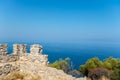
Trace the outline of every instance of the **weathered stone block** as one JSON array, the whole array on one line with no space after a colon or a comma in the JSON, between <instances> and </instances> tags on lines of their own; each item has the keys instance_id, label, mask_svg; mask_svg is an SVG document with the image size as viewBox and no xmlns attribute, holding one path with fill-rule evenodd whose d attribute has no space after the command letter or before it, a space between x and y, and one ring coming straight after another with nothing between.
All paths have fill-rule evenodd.
<instances>
[{"instance_id":1,"label":"weathered stone block","mask_svg":"<svg viewBox=\"0 0 120 80\"><path fill-rule=\"evenodd\" d=\"M26 53L27 53L26 44L14 44L13 47L13 54L16 54L22 56Z\"/></svg>"},{"instance_id":2,"label":"weathered stone block","mask_svg":"<svg viewBox=\"0 0 120 80\"><path fill-rule=\"evenodd\" d=\"M9 62L13 62L19 60L19 56L18 55L10 54L11 55L7 55L7 61Z\"/></svg>"},{"instance_id":3,"label":"weathered stone block","mask_svg":"<svg viewBox=\"0 0 120 80\"><path fill-rule=\"evenodd\" d=\"M8 47L7 44L0 44L0 55L6 55L8 53L7 50Z\"/></svg>"},{"instance_id":4,"label":"weathered stone block","mask_svg":"<svg viewBox=\"0 0 120 80\"><path fill-rule=\"evenodd\" d=\"M35 45L31 45L30 49L30 53L36 55L42 55L42 46L37 44L33 44Z\"/></svg>"},{"instance_id":5,"label":"weathered stone block","mask_svg":"<svg viewBox=\"0 0 120 80\"><path fill-rule=\"evenodd\" d=\"M3 74L5 75L9 74L11 70L12 65L10 64L6 64L5 66L4 64L3 71L4 69Z\"/></svg>"}]
</instances>

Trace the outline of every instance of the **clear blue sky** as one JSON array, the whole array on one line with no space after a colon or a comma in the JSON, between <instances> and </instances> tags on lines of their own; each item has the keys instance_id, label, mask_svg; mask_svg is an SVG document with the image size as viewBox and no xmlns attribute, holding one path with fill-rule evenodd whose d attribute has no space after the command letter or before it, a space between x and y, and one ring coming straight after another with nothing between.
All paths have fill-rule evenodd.
<instances>
[{"instance_id":1,"label":"clear blue sky","mask_svg":"<svg viewBox=\"0 0 120 80\"><path fill-rule=\"evenodd\" d=\"M62 42L66 43L68 42L72 43L77 42L75 43L92 41L109 42L119 42L120 40L120 0L0 0L0 42L21 41L24 42L30 41L30 42L34 41L43 42Z\"/></svg>"}]
</instances>

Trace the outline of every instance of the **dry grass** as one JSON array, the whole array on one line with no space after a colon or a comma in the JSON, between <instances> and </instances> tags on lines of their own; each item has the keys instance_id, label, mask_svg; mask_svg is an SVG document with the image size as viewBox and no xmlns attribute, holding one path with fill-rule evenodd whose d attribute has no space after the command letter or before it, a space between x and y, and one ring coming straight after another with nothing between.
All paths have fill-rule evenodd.
<instances>
[{"instance_id":1,"label":"dry grass","mask_svg":"<svg viewBox=\"0 0 120 80\"><path fill-rule=\"evenodd\" d=\"M37 77L29 75L23 74L25 73L18 72L14 72L9 75L1 79L2 80L42 80Z\"/></svg>"}]
</instances>

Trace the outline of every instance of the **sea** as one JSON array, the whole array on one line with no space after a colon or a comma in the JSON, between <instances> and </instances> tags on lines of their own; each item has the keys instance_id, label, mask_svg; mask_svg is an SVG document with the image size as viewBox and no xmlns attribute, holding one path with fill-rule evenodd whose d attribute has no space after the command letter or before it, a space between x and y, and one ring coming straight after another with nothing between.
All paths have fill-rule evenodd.
<instances>
[{"instance_id":1,"label":"sea","mask_svg":"<svg viewBox=\"0 0 120 80\"><path fill-rule=\"evenodd\" d=\"M98 57L101 60L103 60L110 57L119 58L120 58L120 43L116 42L112 43L110 42L87 42L85 43L21 43L23 44L27 44L27 49L29 54L30 50L30 45L33 44L39 44L43 46L43 54L47 54L49 58L49 63L53 63L55 61L60 59L60 58L64 59L68 57L70 58L72 63L73 63L73 68L75 69L79 69L79 66L83 64L85 64L85 62L89 59L94 57ZM15 43L6 43L9 45L8 48L8 52L11 53L12 53L13 47L11 46Z\"/></svg>"}]
</instances>

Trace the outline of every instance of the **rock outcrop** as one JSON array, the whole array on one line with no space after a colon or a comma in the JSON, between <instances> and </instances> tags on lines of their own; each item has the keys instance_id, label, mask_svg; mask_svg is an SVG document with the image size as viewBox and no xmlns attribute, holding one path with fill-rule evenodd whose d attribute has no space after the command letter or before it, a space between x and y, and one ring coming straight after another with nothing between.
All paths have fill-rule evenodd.
<instances>
[{"instance_id":1,"label":"rock outcrop","mask_svg":"<svg viewBox=\"0 0 120 80\"><path fill-rule=\"evenodd\" d=\"M42 52L42 46L41 46L37 44L31 45L30 52L31 53L27 53L26 45L22 44L14 44L13 51L13 53L11 54L7 54L7 45L2 45L4 44L0 45L0 80L34 80L33 78L33 77L37 78L35 80L87 80L85 79L79 78L77 79L73 77L70 75L68 75L61 70L58 70L54 68L48 67L48 55L43 55ZM22 74L23 75L24 73L24 77L21 78L23 79L15 79L15 77L9 77L14 74L16 73L14 72L18 72Z\"/></svg>"}]
</instances>

